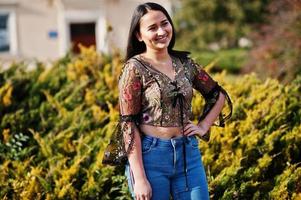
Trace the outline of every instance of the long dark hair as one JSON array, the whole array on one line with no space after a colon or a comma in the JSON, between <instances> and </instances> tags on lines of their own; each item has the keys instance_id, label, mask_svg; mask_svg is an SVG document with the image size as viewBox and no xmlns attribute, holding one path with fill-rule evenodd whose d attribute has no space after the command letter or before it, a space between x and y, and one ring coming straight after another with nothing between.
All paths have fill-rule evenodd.
<instances>
[{"instance_id":1,"label":"long dark hair","mask_svg":"<svg viewBox=\"0 0 301 200\"><path fill-rule=\"evenodd\" d=\"M140 20L148 11L149 10L153 10L160 11L165 15L172 27L172 37L168 47L168 52L173 55L175 56L182 57L188 57L186 56L190 53L189 52L183 51L179 51L173 50L173 49L175 42L175 30L171 18L165 8L158 4L150 2L142 4L138 6L137 6L134 12L132 17L131 24L129 32L128 39L126 55L125 59L127 60L134 56L144 52L145 50L146 52L146 46L144 42L140 42L136 36L136 34L139 30L140 28Z\"/></svg>"}]
</instances>

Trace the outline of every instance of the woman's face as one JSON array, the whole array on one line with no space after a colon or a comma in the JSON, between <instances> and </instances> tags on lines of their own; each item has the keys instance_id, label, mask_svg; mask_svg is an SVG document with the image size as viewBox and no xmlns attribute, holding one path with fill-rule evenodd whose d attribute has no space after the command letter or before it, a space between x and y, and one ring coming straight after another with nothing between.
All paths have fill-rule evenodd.
<instances>
[{"instance_id":1,"label":"woman's face","mask_svg":"<svg viewBox=\"0 0 301 200\"><path fill-rule=\"evenodd\" d=\"M143 41L146 45L146 49L161 50L167 48L171 40L172 36L172 27L166 16L160 11L153 10L149 10L140 20L140 27L139 31L136 35L139 41Z\"/></svg>"}]
</instances>

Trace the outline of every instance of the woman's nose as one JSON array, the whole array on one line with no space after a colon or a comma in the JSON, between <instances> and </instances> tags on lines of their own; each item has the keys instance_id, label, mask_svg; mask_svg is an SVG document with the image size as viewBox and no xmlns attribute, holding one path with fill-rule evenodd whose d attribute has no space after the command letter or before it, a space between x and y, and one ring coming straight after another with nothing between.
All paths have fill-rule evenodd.
<instances>
[{"instance_id":1,"label":"woman's nose","mask_svg":"<svg viewBox=\"0 0 301 200\"><path fill-rule=\"evenodd\" d=\"M159 27L157 33L159 35L163 35L167 32L163 29L165 28Z\"/></svg>"}]
</instances>

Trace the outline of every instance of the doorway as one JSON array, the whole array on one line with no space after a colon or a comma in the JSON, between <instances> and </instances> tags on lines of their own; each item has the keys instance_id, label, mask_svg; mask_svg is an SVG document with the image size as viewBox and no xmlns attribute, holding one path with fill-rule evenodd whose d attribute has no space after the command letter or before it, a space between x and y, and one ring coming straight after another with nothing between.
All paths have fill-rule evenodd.
<instances>
[{"instance_id":1,"label":"doorway","mask_svg":"<svg viewBox=\"0 0 301 200\"><path fill-rule=\"evenodd\" d=\"M72 52L77 54L80 53L80 49L79 49L78 45L81 44L86 47L88 47L92 45L96 46L96 34L95 32L96 24L95 22L91 22L89 23L70 23L70 36L72 47Z\"/></svg>"}]
</instances>

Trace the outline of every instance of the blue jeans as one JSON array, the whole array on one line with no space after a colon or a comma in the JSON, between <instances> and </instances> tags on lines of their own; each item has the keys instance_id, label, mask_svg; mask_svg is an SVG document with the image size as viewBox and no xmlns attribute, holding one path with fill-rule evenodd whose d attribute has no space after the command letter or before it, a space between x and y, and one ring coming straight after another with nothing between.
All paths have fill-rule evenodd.
<instances>
[{"instance_id":1,"label":"blue jeans","mask_svg":"<svg viewBox=\"0 0 301 200\"><path fill-rule=\"evenodd\" d=\"M144 135L142 139L142 155L145 172L152 189L152 200L169 200L171 195L174 200L208 200L209 198L208 186L205 171L202 163L200 151L198 147L198 139L194 136L187 137L186 143L187 183L188 189L186 186L186 180L184 170L183 145L184 141L185 141L183 137L179 137L170 139L161 139L146 135ZM128 181L129 189L134 200L135 199L133 189L134 179L129 164L126 164L125 173Z\"/></svg>"}]
</instances>

